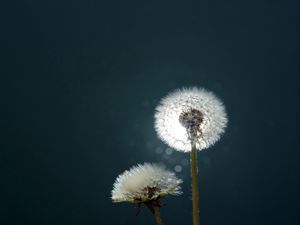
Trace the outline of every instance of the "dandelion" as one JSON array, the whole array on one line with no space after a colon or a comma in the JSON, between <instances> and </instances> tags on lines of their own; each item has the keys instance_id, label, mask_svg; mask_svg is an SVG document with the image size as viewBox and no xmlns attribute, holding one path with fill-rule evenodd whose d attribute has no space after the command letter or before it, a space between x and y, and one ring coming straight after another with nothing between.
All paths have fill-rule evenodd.
<instances>
[{"instance_id":1,"label":"dandelion","mask_svg":"<svg viewBox=\"0 0 300 225\"><path fill-rule=\"evenodd\" d=\"M158 225L162 224L160 216L158 209L162 206L160 202L160 198L169 195L177 195L181 194L181 190L180 185L183 182L175 176L175 174L167 170L163 167L156 164L146 163L142 165L140 164L131 168L118 176L113 186L112 195L112 202L128 202L138 204L139 207L143 203L154 215L156 219Z\"/></svg>"},{"instance_id":2,"label":"dandelion","mask_svg":"<svg viewBox=\"0 0 300 225\"><path fill-rule=\"evenodd\" d=\"M178 151L191 152L191 165L192 187L193 213L193 221L194 225L199 225L198 185L197 150L202 150L211 146L219 140L227 124L227 116L222 102L211 92L194 87L194 88L179 89L171 93L162 99L156 110L155 117L155 128L158 135L164 142Z\"/></svg>"},{"instance_id":3,"label":"dandelion","mask_svg":"<svg viewBox=\"0 0 300 225\"><path fill-rule=\"evenodd\" d=\"M195 88L179 89L171 93L164 98L156 109L155 118L155 128L159 137L167 144L177 150L186 152L191 151L191 139L195 144L197 149L201 150L209 147L218 141L226 126L227 120L225 109L222 102L211 92L194 87Z\"/></svg>"}]
</instances>

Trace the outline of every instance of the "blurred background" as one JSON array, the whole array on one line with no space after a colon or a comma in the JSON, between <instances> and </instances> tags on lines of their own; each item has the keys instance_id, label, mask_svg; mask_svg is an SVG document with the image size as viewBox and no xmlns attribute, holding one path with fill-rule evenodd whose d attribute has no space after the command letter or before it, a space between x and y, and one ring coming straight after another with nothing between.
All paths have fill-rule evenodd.
<instances>
[{"instance_id":1,"label":"blurred background","mask_svg":"<svg viewBox=\"0 0 300 225\"><path fill-rule=\"evenodd\" d=\"M118 175L135 164L146 162L161 162L184 180L182 196L165 198L161 214L166 225L192 224L192 209L191 205L189 155L169 148L159 140L153 127L155 108L163 96L177 88L193 86L204 87L212 91L224 101L229 118L229 126L220 141L210 149L199 152L200 225L299 225L299 154L299 2L295 0L211 1L79 1L34 1L9 1L0 3L1 44L0 77L1 106L0 111L0 225L89 225L110 224L114 225L155 224L154 218L145 207L137 217L136 208L130 204L112 204L110 197L113 183Z\"/></svg>"}]
</instances>

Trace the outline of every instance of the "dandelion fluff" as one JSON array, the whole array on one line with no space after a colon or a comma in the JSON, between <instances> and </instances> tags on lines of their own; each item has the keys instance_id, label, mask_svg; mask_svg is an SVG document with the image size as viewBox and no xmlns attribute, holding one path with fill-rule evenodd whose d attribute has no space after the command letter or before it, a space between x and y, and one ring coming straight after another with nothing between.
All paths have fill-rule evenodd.
<instances>
[{"instance_id":1,"label":"dandelion fluff","mask_svg":"<svg viewBox=\"0 0 300 225\"><path fill-rule=\"evenodd\" d=\"M187 88L179 89L171 93L162 99L156 110L155 117L155 128L158 135L165 143L177 150L187 152L191 151L191 135L193 135L196 140L195 141L196 148L200 150L207 148L212 145L217 141L218 141L227 124L227 117L223 103L213 93L201 88L192 87L194 88ZM195 124L198 126L196 132L189 133L187 127L195 126Z\"/></svg>"},{"instance_id":2,"label":"dandelion fluff","mask_svg":"<svg viewBox=\"0 0 300 225\"><path fill-rule=\"evenodd\" d=\"M111 199L115 202L124 202L141 203L154 200L167 195L177 195L181 193L180 185L183 181L176 177L174 173L167 170L163 167L156 164L152 164L146 163L142 165L140 164L131 168L118 176L113 186L112 195Z\"/></svg>"}]
</instances>

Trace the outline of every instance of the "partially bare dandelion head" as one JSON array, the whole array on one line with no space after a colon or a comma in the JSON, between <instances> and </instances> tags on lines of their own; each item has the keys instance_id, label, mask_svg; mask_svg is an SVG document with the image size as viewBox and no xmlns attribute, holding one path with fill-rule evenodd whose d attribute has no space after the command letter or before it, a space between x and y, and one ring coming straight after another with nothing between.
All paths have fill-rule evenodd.
<instances>
[{"instance_id":1,"label":"partially bare dandelion head","mask_svg":"<svg viewBox=\"0 0 300 225\"><path fill-rule=\"evenodd\" d=\"M121 174L117 178L113 186L112 194L112 198L113 202L121 202L142 203L146 203L160 198L167 195L177 195L181 193L180 183L181 185L182 181L175 176L175 174L167 170L162 166L155 164L144 163L146 164L135 166Z\"/></svg>"},{"instance_id":2,"label":"partially bare dandelion head","mask_svg":"<svg viewBox=\"0 0 300 225\"><path fill-rule=\"evenodd\" d=\"M197 149L201 150L207 148L215 143L219 139L227 124L227 117L223 103L211 92L194 87L192 88L179 89L171 93L164 98L162 100L156 109L155 118L155 128L160 138L166 143L177 150L187 152L191 150L191 142L195 144Z\"/></svg>"}]
</instances>

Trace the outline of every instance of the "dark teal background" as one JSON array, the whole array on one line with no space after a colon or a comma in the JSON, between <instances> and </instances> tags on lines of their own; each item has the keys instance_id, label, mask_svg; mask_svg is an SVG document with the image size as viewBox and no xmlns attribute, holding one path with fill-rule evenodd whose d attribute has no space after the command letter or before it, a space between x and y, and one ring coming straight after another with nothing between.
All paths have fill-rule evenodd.
<instances>
[{"instance_id":1,"label":"dark teal background","mask_svg":"<svg viewBox=\"0 0 300 225\"><path fill-rule=\"evenodd\" d=\"M178 175L184 180L183 195L165 199L166 206L161 210L165 225L182 225L191 224L191 211L189 166L183 163L189 155L179 152L157 154L167 148L157 137L153 127L154 110L160 99L170 91L185 86L195 86L204 87L214 92L224 101L229 118L229 125L223 138L211 148L199 153L200 205L200 225L299 225L299 29L299 2L294 0L210 1L67 1L9 1L0 3L0 57L0 110L0 225L79 225L156 224L151 214L144 208L136 218L136 210L131 204L111 204L110 194L115 177L136 163L149 162L163 162L171 170L180 163L183 169Z\"/></svg>"}]
</instances>

